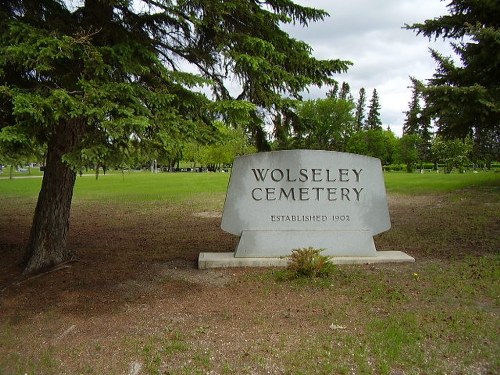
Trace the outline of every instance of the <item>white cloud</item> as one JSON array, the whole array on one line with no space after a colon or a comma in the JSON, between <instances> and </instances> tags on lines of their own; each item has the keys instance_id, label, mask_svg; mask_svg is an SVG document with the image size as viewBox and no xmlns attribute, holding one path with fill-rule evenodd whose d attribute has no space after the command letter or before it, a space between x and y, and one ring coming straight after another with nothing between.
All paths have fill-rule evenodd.
<instances>
[{"instance_id":1,"label":"white cloud","mask_svg":"<svg viewBox=\"0 0 500 375\"><path fill-rule=\"evenodd\" d=\"M448 42L439 41L430 41L422 36L417 36L415 32L403 28L405 24L420 22L447 14L446 3L439 0L318 0L313 1L295 0L299 4L325 10L331 15L322 22L314 23L307 28L286 26L285 30L294 37L305 41L313 47L315 57L323 59L340 59L351 60L354 64L347 73L335 77L340 82L345 81L350 84L352 93L356 97L360 87L366 88L369 100L374 87L378 91L382 108L381 115L384 126L388 125L400 136L404 119L403 111L407 110L411 95L409 76L424 80L432 77L436 66L429 53L429 46L447 55L452 55ZM323 97L326 90L311 89L308 95L312 97Z\"/></svg>"}]
</instances>

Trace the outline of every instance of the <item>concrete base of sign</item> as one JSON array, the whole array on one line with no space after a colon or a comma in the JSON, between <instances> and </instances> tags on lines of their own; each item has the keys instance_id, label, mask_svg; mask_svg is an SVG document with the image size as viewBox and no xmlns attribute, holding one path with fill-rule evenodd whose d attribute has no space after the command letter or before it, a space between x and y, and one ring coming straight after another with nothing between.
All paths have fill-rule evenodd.
<instances>
[{"instance_id":1,"label":"concrete base of sign","mask_svg":"<svg viewBox=\"0 0 500 375\"><path fill-rule=\"evenodd\" d=\"M371 232L366 230L346 230L342 231L324 230L315 230L309 231L291 230L283 231L273 230L265 231L261 230L255 231L250 230L242 232L235 254L236 258L269 258L286 256L292 253L292 249L303 248L307 248L313 244L316 249L323 249L322 255L337 257L349 257L353 256L362 257L369 257L376 256L376 250Z\"/></svg>"},{"instance_id":2,"label":"concrete base of sign","mask_svg":"<svg viewBox=\"0 0 500 375\"><path fill-rule=\"evenodd\" d=\"M286 267L288 262L286 258L277 257L271 258L237 258L233 252L217 253L210 253L206 252L199 255L198 264L198 269L221 268L248 267ZM396 263L415 262L415 259L403 252L397 251L377 251L375 256L359 257L360 256L332 257L331 262L335 264L361 264L384 263Z\"/></svg>"}]
</instances>

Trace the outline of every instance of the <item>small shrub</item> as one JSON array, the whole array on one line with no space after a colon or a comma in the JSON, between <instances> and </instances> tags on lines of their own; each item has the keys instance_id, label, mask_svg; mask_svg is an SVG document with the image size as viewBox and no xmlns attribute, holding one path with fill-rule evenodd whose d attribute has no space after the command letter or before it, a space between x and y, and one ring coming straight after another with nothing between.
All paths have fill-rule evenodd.
<instances>
[{"instance_id":1,"label":"small shrub","mask_svg":"<svg viewBox=\"0 0 500 375\"><path fill-rule=\"evenodd\" d=\"M335 265L330 262L330 257L322 255L320 254L325 249L316 249L309 247L310 248L293 249L292 254L288 257L290 261L287 268L290 273L295 277L307 277L312 278L317 277L326 278L331 276L335 269Z\"/></svg>"}]
</instances>

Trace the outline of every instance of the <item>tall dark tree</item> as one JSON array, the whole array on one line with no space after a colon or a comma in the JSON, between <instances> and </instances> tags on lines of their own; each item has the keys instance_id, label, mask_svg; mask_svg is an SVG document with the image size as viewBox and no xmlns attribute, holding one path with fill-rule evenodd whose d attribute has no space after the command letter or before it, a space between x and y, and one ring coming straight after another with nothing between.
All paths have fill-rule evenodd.
<instances>
[{"instance_id":1,"label":"tall dark tree","mask_svg":"<svg viewBox=\"0 0 500 375\"><path fill-rule=\"evenodd\" d=\"M500 127L492 129L486 128L479 128L475 129L472 139L473 143L471 158L476 165L490 169L492 162L500 160Z\"/></svg>"},{"instance_id":2,"label":"tall dark tree","mask_svg":"<svg viewBox=\"0 0 500 375\"><path fill-rule=\"evenodd\" d=\"M365 117L366 95L366 91L363 87L359 90L359 94L356 106L355 119L355 131L360 131L363 127Z\"/></svg>"},{"instance_id":3,"label":"tall dark tree","mask_svg":"<svg viewBox=\"0 0 500 375\"><path fill-rule=\"evenodd\" d=\"M432 132L430 119L424 112L423 117L424 121L422 122L422 126L419 131L420 138L419 149L419 156L422 163L425 161L429 161L431 157L432 142L433 136L433 132Z\"/></svg>"},{"instance_id":4,"label":"tall dark tree","mask_svg":"<svg viewBox=\"0 0 500 375\"><path fill-rule=\"evenodd\" d=\"M352 100L352 96L350 92L350 86L347 82L343 82L341 88L339 95L339 99L344 100Z\"/></svg>"},{"instance_id":5,"label":"tall dark tree","mask_svg":"<svg viewBox=\"0 0 500 375\"><path fill-rule=\"evenodd\" d=\"M407 106L409 106L408 111L405 112L406 116L403 126L403 135L418 134L421 126L422 109L420 103L422 94L421 89L417 81L412 78L412 94L411 99Z\"/></svg>"},{"instance_id":6,"label":"tall dark tree","mask_svg":"<svg viewBox=\"0 0 500 375\"><path fill-rule=\"evenodd\" d=\"M283 107L280 112L276 113L273 118L273 135L275 139L273 146L274 150L294 149L294 134L301 133L301 126L296 112L296 108L292 108L292 102L289 107ZM293 107L298 103L293 102Z\"/></svg>"},{"instance_id":7,"label":"tall dark tree","mask_svg":"<svg viewBox=\"0 0 500 375\"><path fill-rule=\"evenodd\" d=\"M452 58L443 56L435 50L430 51L438 66L436 72L423 91L429 113L435 118L439 133L445 136L463 138L472 134L474 129L496 129L500 124L500 2L496 0L473 1L469 0L453 0L448 3L449 14L406 27L430 38L442 37L451 40L454 51L460 59L460 63L455 63Z\"/></svg>"},{"instance_id":8,"label":"tall dark tree","mask_svg":"<svg viewBox=\"0 0 500 375\"><path fill-rule=\"evenodd\" d=\"M365 124L365 129L370 129L375 130L382 129L382 122L380 118L380 112L381 106L379 101L379 97L376 89L374 89L368 107L368 115Z\"/></svg>"},{"instance_id":9,"label":"tall dark tree","mask_svg":"<svg viewBox=\"0 0 500 375\"><path fill-rule=\"evenodd\" d=\"M327 92L326 96L329 98L345 100L352 100L352 96L350 92L350 87L349 83L343 81L340 87L337 81L332 86L332 88Z\"/></svg>"},{"instance_id":10,"label":"tall dark tree","mask_svg":"<svg viewBox=\"0 0 500 375\"><path fill-rule=\"evenodd\" d=\"M422 112L422 116L420 118L420 123L419 134L421 139L419 147L419 156L422 163L431 159L432 150L432 141L434 134L431 122L431 117L427 111L424 103L424 108Z\"/></svg>"},{"instance_id":11,"label":"tall dark tree","mask_svg":"<svg viewBox=\"0 0 500 375\"><path fill-rule=\"evenodd\" d=\"M339 86L338 82L334 82L332 85L331 89L327 92L326 96L329 98L333 98L334 99L338 98L339 92Z\"/></svg>"},{"instance_id":12,"label":"tall dark tree","mask_svg":"<svg viewBox=\"0 0 500 375\"><path fill-rule=\"evenodd\" d=\"M405 112L406 116L403 128L403 136L418 135L418 142L414 142L412 141L404 143L406 148L412 145L418 146L418 157L421 162L429 160L430 156L432 135L430 117L425 107L425 102L422 108L422 104L423 99L422 92L424 88L424 84L411 76L412 86L412 96L409 105L409 109Z\"/></svg>"},{"instance_id":13,"label":"tall dark tree","mask_svg":"<svg viewBox=\"0 0 500 375\"><path fill-rule=\"evenodd\" d=\"M337 60L318 60L311 56L311 50L307 44L289 37L280 27L283 23L298 23L306 26L311 22L322 20L327 14L323 11L295 4L291 1L225 0L184 1L156 0L86 0L78 2L59 0L16 0L0 2L0 143L9 136L47 146L47 163L26 252L26 273L69 260L73 255L66 245L70 210L77 169L87 151L98 147L117 150L165 147L195 136L199 128L210 128L213 119L223 113L230 119L230 113L247 113L247 127L261 149L266 149L267 143L261 114L282 106L284 98L300 98L300 92L308 86L334 83L332 75L346 70L350 63ZM213 103L194 86L210 83L217 102ZM241 82L241 91L233 98L225 85L230 80ZM186 65L197 68L198 74L182 72Z\"/></svg>"}]
</instances>

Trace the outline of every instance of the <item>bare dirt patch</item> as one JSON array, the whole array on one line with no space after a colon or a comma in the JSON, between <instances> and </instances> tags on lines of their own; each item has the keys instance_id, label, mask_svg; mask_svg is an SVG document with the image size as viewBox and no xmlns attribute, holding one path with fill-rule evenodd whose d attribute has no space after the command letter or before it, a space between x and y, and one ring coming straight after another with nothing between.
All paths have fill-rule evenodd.
<instances>
[{"instance_id":1,"label":"bare dirt patch","mask_svg":"<svg viewBox=\"0 0 500 375\"><path fill-rule=\"evenodd\" d=\"M269 280L270 271L240 269L198 270L196 261L200 252L233 251L238 239L220 230L220 212L192 210L183 206L74 203L69 244L76 254L76 261L35 278L21 278L22 249L26 241L34 202L28 202L15 208L11 207L0 221L0 331L0 370L7 374L25 373L70 374L82 373L109 374L182 373L286 373L298 349L314 345L314 340L325 336L338 338L339 350L349 352L342 335L357 335L367 314L384 316L390 313L390 307L378 304L365 306L366 311L360 312L360 302L351 298L348 289L329 292L313 286L304 289ZM360 273L391 273L406 289L425 262L441 262L468 254L491 254L497 250L499 221L476 222L469 217L474 211L467 208L475 202L456 202L454 207L445 196L390 196L389 201L393 230L376 238L380 250L402 250L417 258L417 264L364 266L348 269L346 278L359 277ZM445 227L457 220L457 215L469 218L469 224L451 231ZM498 209L498 198L485 202L481 209Z\"/></svg>"}]
</instances>

